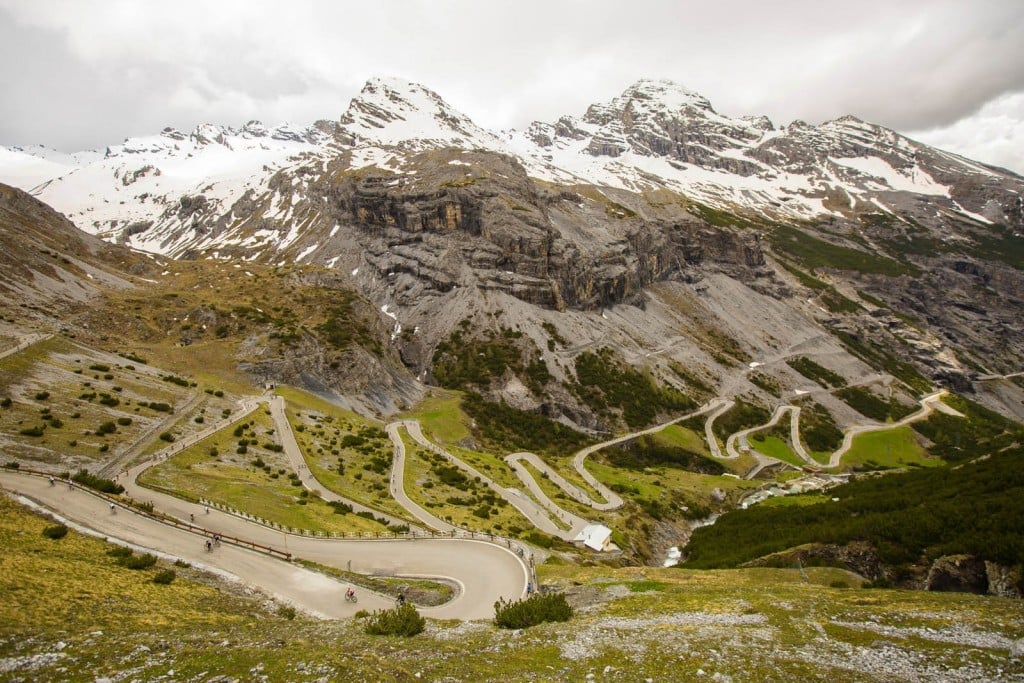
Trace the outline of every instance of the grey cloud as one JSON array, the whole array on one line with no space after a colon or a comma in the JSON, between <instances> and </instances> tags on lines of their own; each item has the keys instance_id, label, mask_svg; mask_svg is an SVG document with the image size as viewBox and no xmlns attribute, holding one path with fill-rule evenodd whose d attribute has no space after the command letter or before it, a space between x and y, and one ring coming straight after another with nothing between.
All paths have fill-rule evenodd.
<instances>
[{"instance_id":1,"label":"grey cloud","mask_svg":"<svg viewBox=\"0 0 1024 683\"><path fill-rule=\"evenodd\" d=\"M277 2L162 3L0 0L0 48L20 66L1 75L5 96L0 104L0 144L42 143L68 149L97 146L171 125L186 128L206 120L233 125L251 118L300 122L337 117L364 81L373 75L396 75L426 84L486 127L524 127L533 119L550 120L614 96L639 77L670 77L707 96L718 110L731 115L766 114L781 125L798 117L815 123L849 113L904 131L949 126L1005 93L1024 90L1024 3L1012 0L872 0L825 2L809 0L686 2L652 0L488 3L464 0L442 3L413 0L358 5L300 0Z\"/></svg>"}]
</instances>

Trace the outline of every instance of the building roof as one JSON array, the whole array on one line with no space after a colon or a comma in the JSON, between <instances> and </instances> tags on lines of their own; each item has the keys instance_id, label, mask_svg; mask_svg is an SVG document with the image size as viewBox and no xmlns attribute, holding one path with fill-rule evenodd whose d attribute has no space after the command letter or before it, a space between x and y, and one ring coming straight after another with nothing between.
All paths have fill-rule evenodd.
<instances>
[{"instance_id":1,"label":"building roof","mask_svg":"<svg viewBox=\"0 0 1024 683\"><path fill-rule=\"evenodd\" d=\"M594 550L599 551L605 550L612 533L611 529L601 524L590 524L583 528L574 541L582 541L584 545Z\"/></svg>"}]
</instances>

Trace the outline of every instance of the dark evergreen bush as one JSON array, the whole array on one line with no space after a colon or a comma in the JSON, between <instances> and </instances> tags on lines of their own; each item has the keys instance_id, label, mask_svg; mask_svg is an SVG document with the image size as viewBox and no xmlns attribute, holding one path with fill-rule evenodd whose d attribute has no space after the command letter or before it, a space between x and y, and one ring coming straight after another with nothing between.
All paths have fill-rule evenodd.
<instances>
[{"instance_id":1,"label":"dark evergreen bush","mask_svg":"<svg viewBox=\"0 0 1024 683\"><path fill-rule=\"evenodd\" d=\"M92 474L85 469L81 469L76 474L71 477L73 481L93 489L106 493L117 495L123 493L124 487L109 479L103 478Z\"/></svg>"},{"instance_id":2,"label":"dark evergreen bush","mask_svg":"<svg viewBox=\"0 0 1024 683\"><path fill-rule=\"evenodd\" d=\"M55 540L60 539L67 535L69 528L62 524L57 525L54 525L45 527L42 532L43 536Z\"/></svg>"},{"instance_id":3,"label":"dark evergreen bush","mask_svg":"<svg viewBox=\"0 0 1024 683\"><path fill-rule=\"evenodd\" d=\"M425 619L421 616L413 605L407 603L393 609L376 611L370 615L365 627L365 633L372 635L393 635L410 637L421 633L425 627Z\"/></svg>"},{"instance_id":4,"label":"dark evergreen bush","mask_svg":"<svg viewBox=\"0 0 1024 683\"><path fill-rule=\"evenodd\" d=\"M156 584L167 585L173 582L176 577L175 570L165 569L157 572L151 581Z\"/></svg>"},{"instance_id":5,"label":"dark evergreen bush","mask_svg":"<svg viewBox=\"0 0 1024 683\"><path fill-rule=\"evenodd\" d=\"M546 594L537 593L524 600L514 601L499 600L495 604L495 623L499 628L514 629L520 629L546 622L565 622L571 618L573 611L562 593Z\"/></svg>"},{"instance_id":6,"label":"dark evergreen bush","mask_svg":"<svg viewBox=\"0 0 1024 683\"><path fill-rule=\"evenodd\" d=\"M136 570L147 569L155 565L157 560L155 556L147 553L142 555L131 555L120 560L121 565L129 569Z\"/></svg>"}]
</instances>

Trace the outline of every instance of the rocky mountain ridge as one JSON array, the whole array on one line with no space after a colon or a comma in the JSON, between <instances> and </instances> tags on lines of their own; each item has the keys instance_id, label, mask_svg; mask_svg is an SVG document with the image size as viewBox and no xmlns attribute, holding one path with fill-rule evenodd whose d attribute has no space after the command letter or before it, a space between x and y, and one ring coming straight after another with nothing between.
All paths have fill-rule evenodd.
<instances>
[{"instance_id":1,"label":"rocky mountain ridge","mask_svg":"<svg viewBox=\"0 0 1024 683\"><path fill-rule=\"evenodd\" d=\"M429 379L436 347L465 319L477 326L529 328L533 345L542 350L551 342L542 322L579 341L576 350L612 341L622 356L638 363L674 338L673 360L694 362L715 378L724 368L699 333L736 341L743 357L759 358L825 330L884 345L931 375L968 387L971 373L1013 370L1024 358L1024 289L1020 253L1024 179L924 145L850 116L813 126L798 121L779 129L766 118L732 118L717 113L706 99L671 82L641 80L610 101L551 124L535 123L525 132L486 132L427 88L395 79L372 79L336 121L321 121L306 129L249 123L237 129L202 125L189 134L171 129L151 138L130 140L33 190L88 231L132 247L173 257L319 266L373 303L394 328L392 341L416 376ZM748 331L750 317L773 301L792 309L785 330L764 323ZM525 399L513 381L493 390L529 409L555 402L551 397ZM690 301L694 293L707 297L709 281L745 302L717 300L710 309ZM574 376L556 352L544 352L544 363L558 382ZM642 312L643 321L621 313L623 304ZM664 366L655 376L671 378Z\"/></svg>"}]
</instances>

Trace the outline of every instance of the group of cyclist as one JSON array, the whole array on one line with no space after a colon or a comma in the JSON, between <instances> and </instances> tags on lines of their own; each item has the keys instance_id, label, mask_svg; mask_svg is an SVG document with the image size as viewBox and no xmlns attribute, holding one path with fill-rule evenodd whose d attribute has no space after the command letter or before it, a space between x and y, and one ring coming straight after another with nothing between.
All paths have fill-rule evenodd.
<instances>
[{"instance_id":1,"label":"group of cyclist","mask_svg":"<svg viewBox=\"0 0 1024 683\"><path fill-rule=\"evenodd\" d=\"M399 590L398 596L395 601L396 607L401 607L407 603L407 599L405 593L405 588ZM346 591L344 596L346 601L354 603L357 602L357 599L355 591L350 585Z\"/></svg>"},{"instance_id":2,"label":"group of cyclist","mask_svg":"<svg viewBox=\"0 0 1024 683\"><path fill-rule=\"evenodd\" d=\"M205 547L207 552L212 552L213 548L220 545L221 538L220 534L215 534L205 540ZM357 597L354 589L350 585L345 592L345 600L348 602L357 602ZM404 588L399 591L395 601L396 606L400 607L406 604L407 600ZM54 487L56 483L54 476L49 476L49 484ZM114 503L110 503L110 509L112 514L116 513L116 507ZM194 523L195 519L194 514L190 514L190 521ZM73 483L69 478L68 482L69 488L73 488ZM205 511L209 514L208 506Z\"/></svg>"}]
</instances>

